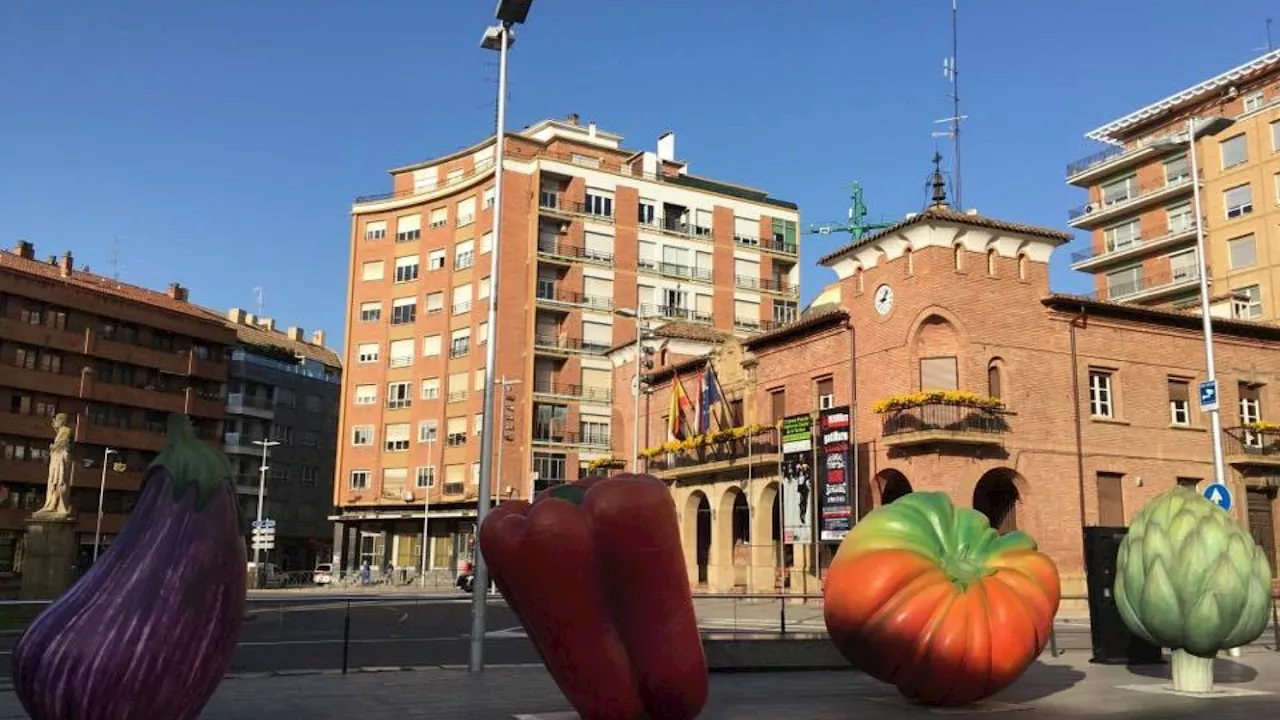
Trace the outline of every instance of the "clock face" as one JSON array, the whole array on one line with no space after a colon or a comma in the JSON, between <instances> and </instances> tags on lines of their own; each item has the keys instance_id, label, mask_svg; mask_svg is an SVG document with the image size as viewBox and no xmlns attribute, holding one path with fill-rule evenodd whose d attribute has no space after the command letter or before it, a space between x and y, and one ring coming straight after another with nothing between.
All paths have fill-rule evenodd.
<instances>
[{"instance_id":1,"label":"clock face","mask_svg":"<svg viewBox=\"0 0 1280 720\"><path fill-rule=\"evenodd\" d=\"M894 297L892 288L886 284L878 287L875 292L874 299L874 305L875 309L879 314L884 315L888 314L893 307Z\"/></svg>"}]
</instances>

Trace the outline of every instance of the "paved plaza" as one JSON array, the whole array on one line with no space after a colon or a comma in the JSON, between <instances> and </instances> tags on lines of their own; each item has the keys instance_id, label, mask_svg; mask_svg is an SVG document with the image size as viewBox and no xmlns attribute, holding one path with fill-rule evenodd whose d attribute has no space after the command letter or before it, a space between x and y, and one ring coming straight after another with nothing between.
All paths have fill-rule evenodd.
<instances>
[{"instance_id":1,"label":"paved plaza","mask_svg":"<svg viewBox=\"0 0 1280 720\"><path fill-rule=\"evenodd\" d=\"M775 720L779 717L828 720L868 717L889 720L897 718L985 718L993 716L1037 718L1166 718L1209 717L1224 719L1270 717L1280 701L1280 653L1253 650L1236 659L1220 659L1217 670L1220 694L1212 698L1181 697L1167 692L1167 666L1137 668L1089 665L1085 653L1073 652L1038 663L1012 688L986 703L962 711L915 707L903 701L892 688L852 671L713 674L711 700L701 720ZM568 720L574 716L541 666L490 666L483 675L470 675L462 667L450 666L393 671L365 671L349 674L264 675L227 678L202 716L203 720L256 720L281 717L331 718L358 717L367 720L430 718L441 720ZM0 693L0 720L26 718L15 696L9 691Z\"/></svg>"}]
</instances>

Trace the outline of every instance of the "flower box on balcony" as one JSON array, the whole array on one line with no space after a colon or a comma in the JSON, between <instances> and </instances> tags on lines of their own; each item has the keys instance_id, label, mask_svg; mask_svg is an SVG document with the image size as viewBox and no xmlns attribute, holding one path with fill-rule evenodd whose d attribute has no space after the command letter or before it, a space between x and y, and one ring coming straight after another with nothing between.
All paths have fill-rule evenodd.
<instances>
[{"instance_id":1,"label":"flower box on balcony","mask_svg":"<svg viewBox=\"0 0 1280 720\"><path fill-rule=\"evenodd\" d=\"M945 444L974 445L1001 445L1008 426L1003 401L963 391L932 391L895 396L874 404L873 410L882 415L882 442L891 447Z\"/></svg>"},{"instance_id":2,"label":"flower box on balcony","mask_svg":"<svg viewBox=\"0 0 1280 720\"><path fill-rule=\"evenodd\" d=\"M878 414L883 414L888 412L927 405L948 405L995 410L1004 409L1003 400L966 391L952 390L930 390L896 395L876 402L873 406L873 411Z\"/></svg>"}]
</instances>

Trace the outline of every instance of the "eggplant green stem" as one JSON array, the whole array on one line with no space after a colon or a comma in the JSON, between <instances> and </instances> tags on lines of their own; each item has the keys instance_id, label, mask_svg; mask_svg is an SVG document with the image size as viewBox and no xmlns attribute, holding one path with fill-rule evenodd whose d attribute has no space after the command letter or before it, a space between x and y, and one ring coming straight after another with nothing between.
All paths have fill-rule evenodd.
<instances>
[{"instance_id":1,"label":"eggplant green stem","mask_svg":"<svg viewBox=\"0 0 1280 720\"><path fill-rule=\"evenodd\" d=\"M230 464L225 455L198 437L190 420L185 414L175 413L170 415L167 422L165 447L148 467L145 475L148 482L155 473L163 469L169 476L175 502L180 501L190 488L196 490L195 509L202 510L222 484L230 482L232 472Z\"/></svg>"},{"instance_id":2,"label":"eggplant green stem","mask_svg":"<svg viewBox=\"0 0 1280 720\"><path fill-rule=\"evenodd\" d=\"M1214 688L1214 658L1207 658L1196 656L1182 649L1174 649L1171 655L1173 690L1178 692L1204 694L1211 693Z\"/></svg>"}]
</instances>

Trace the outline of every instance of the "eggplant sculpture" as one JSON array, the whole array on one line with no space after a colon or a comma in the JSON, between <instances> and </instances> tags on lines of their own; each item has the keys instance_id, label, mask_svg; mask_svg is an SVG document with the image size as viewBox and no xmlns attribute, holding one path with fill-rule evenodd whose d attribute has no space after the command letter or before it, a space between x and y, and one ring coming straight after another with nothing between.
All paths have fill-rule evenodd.
<instances>
[{"instance_id":1,"label":"eggplant sculpture","mask_svg":"<svg viewBox=\"0 0 1280 720\"><path fill-rule=\"evenodd\" d=\"M212 696L230 663L244 618L246 599L245 552L229 462L221 452L197 437L186 415L169 416L165 448L147 469L139 502L112 546L77 583L39 615L20 640L12 656L13 687L32 720L195 720Z\"/></svg>"}]
</instances>

